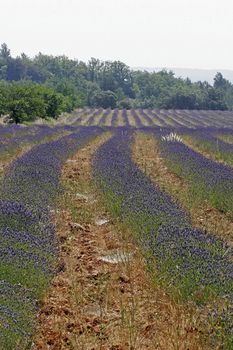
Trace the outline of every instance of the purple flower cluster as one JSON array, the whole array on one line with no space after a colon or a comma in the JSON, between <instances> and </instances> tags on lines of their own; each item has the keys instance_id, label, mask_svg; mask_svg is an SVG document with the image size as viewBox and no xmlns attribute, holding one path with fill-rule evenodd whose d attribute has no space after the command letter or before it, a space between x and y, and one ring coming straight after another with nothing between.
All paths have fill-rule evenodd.
<instances>
[{"instance_id":1,"label":"purple flower cluster","mask_svg":"<svg viewBox=\"0 0 233 350\"><path fill-rule=\"evenodd\" d=\"M112 115L112 117L111 126L115 127L118 126L118 109L114 109Z\"/></svg>"},{"instance_id":2,"label":"purple flower cluster","mask_svg":"<svg viewBox=\"0 0 233 350\"><path fill-rule=\"evenodd\" d=\"M203 124L200 117L198 123L196 120L195 116L191 115L193 116L187 117L189 116L182 113L179 111L173 110L175 111L169 110L168 113L169 116L171 116L172 120L175 121L180 124L179 127L181 126L185 126L190 128L194 128L198 126L196 125L202 125L203 127Z\"/></svg>"},{"instance_id":3,"label":"purple flower cluster","mask_svg":"<svg viewBox=\"0 0 233 350\"><path fill-rule=\"evenodd\" d=\"M27 288L25 288L20 284L12 284L1 279L0 284L0 320L1 324L0 343L2 348L7 349L15 349L15 339L23 338L29 339L31 335L32 323L31 325L32 320L28 316L37 312L38 306L36 301L31 290Z\"/></svg>"},{"instance_id":4,"label":"purple flower cluster","mask_svg":"<svg viewBox=\"0 0 233 350\"><path fill-rule=\"evenodd\" d=\"M195 130L186 130L186 132L184 132L184 136L186 134L191 137L201 150L205 151L210 152L216 156L217 158L227 162L228 163L233 165L233 144L230 144L221 140L221 139L217 136L227 132L225 130L209 128L199 128Z\"/></svg>"},{"instance_id":5,"label":"purple flower cluster","mask_svg":"<svg viewBox=\"0 0 233 350\"><path fill-rule=\"evenodd\" d=\"M122 115L124 123L125 126L127 127L131 126L130 125L128 118L127 109L123 109L122 111Z\"/></svg>"},{"instance_id":6,"label":"purple flower cluster","mask_svg":"<svg viewBox=\"0 0 233 350\"><path fill-rule=\"evenodd\" d=\"M95 111L94 112L89 118L87 122L87 125L90 126L95 125L96 123L95 121L97 116L101 115L103 113L103 109L101 108L99 109L98 109Z\"/></svg>"},{"instance_id":7,"label":"purple flower cluster","mask_svg":"<svg viewBox=\"0 0 233 350\"><path fill-rule=\"evenodd\" d=\"M149 117L151 117L151 118L153 121L154 122L158 121L159 123L162 127L166 127L167 125L165 121L158 115L160 114L156 112L156 110L147 109L145 112L146 112Z\"/></svg>"},{"instance_id":8,"label":"purple flower cluster","mask_svg":"<svg viewBox=\"0 0 233 350\"><path fill-rule=\"evenodd\" d=\"M59 126L52 128L44 125L38 126L22 127L14 125L0 128L0 155L2 156L7 155L13 151L20 149L23 145L30 144L35 144L40 143L43 139L48 138L52 136L60 131L66 130L66 128Z\"/></svg>"},{"instance_id":9,"label":"purple flower cluster","mask_svg":"<svg viewBox=\"0 0 233 350\"><path fill-rule=\"evenodd\" d=\"M168 110L156 109L154 110L145 110L145 113L150 116L156 125L157 120L162 127L167 127L171 126L176 128L185 127L193 128L200 127L214 127L219 128L224 127L228 127L233 128L233 115L232 111L214 111L192 110ZM140 109L139 112L140 115Z\"/></svg>"},{"instance_id":10,"label":"purple flower cluster","mask_svg":"<svg viewBox=\"0 0 233 350\"><path fill-rule=\"evenodd\" d=\"M0 274L1 278L0 287L0 300L10 311L10 317L0 309L0 318L4 319L5 324L11 325L5 329L2 337L0 334L0 345L4 344L4 349L13 349L15 342L20 340L11 335L17 333L18 328L30 333L33 326L34 313L25 314L24 309L33 310L37 299L50 280L56 268L57 247L54 227L51 218L50 210L58 193L62 190L59 182L59 178L64 161L91 138L99 134L101 130L93 127L87 128L83 127L78 132L63 137L57 140L36 146L30 151L10 164L4 175L0 189L1 198L0 203ZM20 294L19 290L28 290L30 296L27 300L14 298L14 287L16 295ZM11 347L5 344L9 331L12 339ZM5 294L11 288L11 293ZM13 318L17 321L11 323ZM25 300L25 308L22 308ZM14 312L17 317L13 317Z\"/></svg>"},{"instance_id":11,"label":"purple flower cluster","mask_svg":"<svg viewBox=\"0 0 233 350\"><path fill-rule=\"evenodd\" d=\"M174 285L185 299L191 298L195 299L199 290L203 290L204 296L215 295L226 299L228 304L233 303L233 264L231 260L232 251L226 243L212 235L192 228L189 215L175 203L169 195L161 191L136 165L132 160L130 146L132 134L128 130L121 129L106 143L97 151L93 161L93 171L98 186L103 190L110 209L135 232L136 236L144 250L149 264L156 260L156 265L160 272L160 278L170 285Z\"/></svg>"},{"instance_id":12,"label":"purple flower cluster","mask_svg":"<svg viewBox=\"0 0 233 350\"><path fill-rule=\"evenodd\" d=\"M97 153L94 160L94 172L97 178L101 177L107 187L123 200L124 213L128 216L128 211L138 214L146 212L149 216L160 217L161 221L165 222L168 220L174 224L185 225L189 219L181 208L177 206L170 196L161 191L158 186L155 186L147 176L146 178L137 166L132 162L129 145L132 133L122 128L110 141L103 145Z\"/></svg>"},{"instance_id":13,"label":"purple flower cluster","mask_svg":"<svg viewBox=\"0 0 233 350\"><path fill-rule=\"evenodd\" d=\"M166 127L181 128L186 127L190 128L207 127L224 128L226 127L233 128L233 111L217 111L195 110L176 110L154 109L144 109L140 108L138 109L123 110L113 109L115 110L107 109L94 109L86 110L84 109L80 116L76 119L75 123L76 125L84 120L85 125L91 125L96 124L96 117L102 113L100 120L99 125L106 126L107 117L112 115L112 119L111 123L112 127L119 127L119 117L121 113L126 127L130 125L129 116L130 114L135 120L135 124L137 128L145 126L150 127Z\"/></svg>"},{"instance_id":14,"label":"purple flower cluster","mask_svg":"<svg viewBox=\"0 0 233 350\"><path fill-rule=\"evenodd\" d=\"M217 290L218 289L221 294L230 298L233 286L233 263L223 257L226 251L230 255L229 245L217 238L200 230L194 229L190 229L190 227L182 228L174 227L169 225L165 225L160 227L160 228L151 248L153 250L154 246L154 255L158 258L160 269L162 269L162 263L168 259L174 263L170 268L171 278L181 281L184 276L192 276L192 280L189 286L188 293L191 293L200 287L207 286L211 286Z\"/></svg>"},{"instance_id":15,"label":"purple flower cluster","mask_svg":"<svg viewBox=\"0 0 233 350\"><path fill-rule=\"evenodd\" d=\"M101 126L105 126L107 119L110 115L112 111L110 110L112 109L106 109L102 115L100 119L99 124Z\"/></svg>"},{"instance_id":16,"label":"purple flower cluster","mask_svg":"<svg viewBox=\"0 0 233 350\"><path fill-rule=\"evenodd\" d=\"M143 109L139 109L138 112L141 118L142 116L145 120L148 126L154 126L154 123L152 118L150 118L150 116L146 113L145 113Z\"/></svg>"},{"instance_id":17,"label":"purple flower cluster","mask_svg":"<svg viewBox=\"0 0 233 350\"><path fill-rule=\"evenodd\" d=\"M233 173L232 168L206 158L199 153L196 152L181 142L172 141L168 142L161 141L160 144L160 148L161 154L170 169L183 178L187 179L193 192L201 198L209 200L213 206L222 211L233 213Z\"/></svg>"},{"instance_id":18,"label":"purple flower cluster","mask_svg":"<svg viewBox=\"0 0 233 350\"><path fill-rule=\"evenodd\" d=\"M141 128L144 126L142 122L140 117L139 116L137 111L133 109L129 112L131 112L131 114L133 117L135 121L136 127Z\"/></svg>"}]
</instances>

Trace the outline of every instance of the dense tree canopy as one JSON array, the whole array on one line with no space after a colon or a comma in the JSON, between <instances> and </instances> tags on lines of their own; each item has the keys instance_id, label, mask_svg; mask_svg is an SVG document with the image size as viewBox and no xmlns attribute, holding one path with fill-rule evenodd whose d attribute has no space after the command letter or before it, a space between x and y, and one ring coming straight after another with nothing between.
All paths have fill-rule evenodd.
<instances>
[{"instance_id":1,"label":"dense tree canopy","mask_svg":"<svg viewBox=\"0 0 233 350\"><path fill-rule=\"evenodd\" d=\"M17 57L13 58L6 44L2 44L0 51L0 79L1 83L0 90L0 113L11 113L11 118L18 118L13 110L24 110L18 120L22 120L28 112L22 100L27 101L28 105L35 104L31 111L31 119L35 115L56 117L62 111L71 111L75 108L84 106L108 108L159 108L170 109L174 108L181 109L214 109L218 110L233 109L233 84L224 78L220 72L215 77L213 86L205 82L192 83L189 79L176 78L173 72L164 70L156 73L149 73L145 71L133 71L126 65L119 61L103 61L93 58L87 63L69 58L65 56L53 56L40 53L32 59L24 53ZM46 106L39 106L38 94ZM17 98L13 101L15 94L20 96L20 104ZM6 99L12 101L6 103ZM21 92L16 94L16 90ZM18 107L14 106L18 103Z\"/></svg>"},{"instance_id":2,"label":"dense tree canopy","mask_svg":"<svg viewBox=\"0 0 233 350\"><path fill-rule=\"evenodd\" d=\"M7 115L10 122L20 123L24 121L32 121L38 118L47 118L45 117L57 118L64 109L66 101L63 95L58 93L52 89L46 86L37 84L30 82L18 82L6 83L4 82L0 83L0 115Z\"/></svg>"}]
</instances>

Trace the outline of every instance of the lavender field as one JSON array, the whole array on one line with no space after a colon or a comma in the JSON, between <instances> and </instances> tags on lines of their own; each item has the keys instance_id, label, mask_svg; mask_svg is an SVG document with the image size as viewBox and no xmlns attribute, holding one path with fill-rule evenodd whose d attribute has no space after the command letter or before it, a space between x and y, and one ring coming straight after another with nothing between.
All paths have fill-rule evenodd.
<instances>
[{"instance_id":1,"label":"lavender field","mask_svg":"<svg viewBox=\"0 0 233 350\"><path fill-rule=\"evenodd\" d=\"M54 278L65 271L58 258L62 252L53 213L57 210L58 201L64 194L61 178L65 163L73 162L72 157L81 151L92 147L93 140L107 137L100 147L96 148L90 164L92 185L98 193L112 222L118 222L132 233L134 243L141 252L151 278L179 304L190 305L203 322L195 326L198 342L195 349L233 349L233 231L228 234L228 240L224 234L225 226L213 232L202 228L195 224L191 210L173 193L154 181L146 169L137 164L134 158L134 149L137 144L137 135L151 140L157 146L158 160L150 156L151 149L147 149L150 166L160 166L182 186L190 199L190 203L221 219L229 227L233 222L233 112L211 111L120 110L84 109L61 117L55 126L42 125L20 126L0 126L0 163L1 167L0 200L0 349L43 349L33 343L42 301ZM89 231L85 229L89 223L87 214L82 220L82 207L73 207L77 219L84 221L74 233L78 236ZM67 177L83 182L72 173ZM44 349L59 349L54 346L44 345ZM67 342L67 349L73 349L72 344ZM79 174L80 162L75 169ZM84 194L76 193L81 198ZM210 220L207 216L202 220ZM84 156L83 163L87 161Z\"/></svg>"},{"instance_id":2,"label":"lavender field","mask_svg":"<svg viewBox=\"0 0 233 350\"><path fill-rule=\"evenodd\" d=\"M190 128L205 127L215 127L217 128L225 127L233 128L233 111L211 111L203 110L197 111L189 110L185 110L139 109L133 109L129 110L123 109L115 109L115 110L99 108L100 109L91 109L87 108L85 109L79 109L67 116L66 120L74 125L93 126L93 125L118 127L123 126L128 127L128 126L137 128L146 127L170 127L175 128L186 127Z\"/></svg>"}]
</instances>

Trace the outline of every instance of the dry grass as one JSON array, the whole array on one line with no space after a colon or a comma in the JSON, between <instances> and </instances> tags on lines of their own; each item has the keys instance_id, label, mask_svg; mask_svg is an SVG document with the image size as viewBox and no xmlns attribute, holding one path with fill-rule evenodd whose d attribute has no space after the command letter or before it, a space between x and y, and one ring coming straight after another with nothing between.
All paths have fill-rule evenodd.
<instances>
[{"instance_id":1,"label":"dry grass","mask_svg":"<svg viewBox=\"0 0 233 350\"><path fill-rule=\"evenodd\" d=\"M135 141L133 145L133 149L134 159L141 169L165 191L169 193L186 209L190 211L193 226L199 228L200 228L221 236L229 242L233 243L233 221L225 214L210 206L207 202L197 203L193 201L190 195L187 183L182 179L168 170L163 159L161 157L157 143L155 139L152 135L145 135L141 133L137 133L135 137Z\"/></svg>"},{"instance_id":2,"label":"dry grass","mask_svg":"<svg viewBox=\"0 0 233 350\"><path fill-rule=\"evenodd\" d=\"M199 334L195 326L197 321L191 307L179 305L164 291L150 281L142 255L131 239L131 234L119 223L112 221L92 183L91 174L91 158L98 147L109 137L105 134L99 137L80 151L66 163L63 170L62 181L66 191L64 195L60 200L56 211L54 215L60 244L60 272L54 279L51 287L44 299L42 307L38 317L38 327L33 346L34 350L51 349L55 350L70 349L93 350L97 349L122 350L126 349L194 350L202 349L197 341ZM119 263L106 263L100 259L104 256L108 256L117 252L124 253L125 258ZM101 226L96 225L95 220L100 217L109 219L109 222Z\"/></svg>"}]
</instances>

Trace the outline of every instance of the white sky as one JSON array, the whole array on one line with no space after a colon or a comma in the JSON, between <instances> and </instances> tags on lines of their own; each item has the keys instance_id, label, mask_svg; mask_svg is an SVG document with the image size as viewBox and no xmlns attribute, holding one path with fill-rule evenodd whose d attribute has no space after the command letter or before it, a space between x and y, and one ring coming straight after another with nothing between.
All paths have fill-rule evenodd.
<instances>
[{"instance_id":1,"label":"white sky","mask_svg":"<svg viewBox=\"0 0 233 350\"><path fill-rule=\"evenodd\" d=\"M65 54L70 57L86 61L92 57L114 60L119 59L131 66L158 67L179 67L233 69L233 0L0 0L0 43L6 42L14 55L24 52L31 57L40 51L49 54Z\"/></svg>"}]
</instances>

